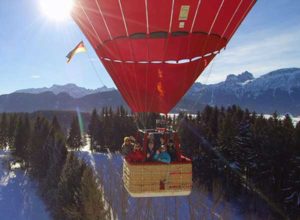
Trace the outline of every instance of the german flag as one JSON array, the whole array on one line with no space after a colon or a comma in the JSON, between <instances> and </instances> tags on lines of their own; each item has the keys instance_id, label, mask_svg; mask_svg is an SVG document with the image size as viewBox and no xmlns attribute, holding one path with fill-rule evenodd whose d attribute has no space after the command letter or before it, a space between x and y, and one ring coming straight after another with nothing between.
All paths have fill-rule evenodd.
<instances>
[{"instance_id":1,"label":"german flag","mask_svg":"<svg viewBox=\"0 0 300 220\"><path fill-rule=\"evenodd\" d=\"M75 48L68 53L66 57L67 59L67 63L69 63L75 54L82 52L86 52L86 49L82 40L81 42L79 42Z\"/></svg>"}]
</instances>

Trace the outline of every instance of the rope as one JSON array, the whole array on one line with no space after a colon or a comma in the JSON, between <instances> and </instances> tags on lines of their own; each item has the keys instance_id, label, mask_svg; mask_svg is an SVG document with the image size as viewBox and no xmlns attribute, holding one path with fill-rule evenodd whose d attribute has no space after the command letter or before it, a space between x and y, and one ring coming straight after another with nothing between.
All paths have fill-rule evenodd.
<instances>
[{"instance_id":1,"label":"rope","mask_svg":"<svg viewBox=\"0 0 300 220\"><path fill-rule=\"evenodd\" d=\"M101 81L100 75L97 70L97 69L94 64L91 57L90 56L88 51L86 51L86 52L88 59L90 62L95 74L96 74L96 76L102 85L105 86L105 85L102 80Z\"/></svg>"},{"instance_id":2,"label":"rope","mask_svg":"<svg viewBox=\"0 0 300 220\"><path fill-rule=\"evenodd\" d=\"M198 103L200 99L201 98L202 98L204 94L202 93L201 92L199 96L198 96L191 109L193 110L191 111L196 111L196 106ZM206 78L204 82L204 84L207 82L212 72L213 66L215 62L214 58L211 62L211 66Z\"/></svg>"},{"instance_id":3,"label":"rope","mask_svg":"<svg viewBox=\"0 0 300 220\"><path fill-rule=\"evenodd\" d=\"M88 50L86 50L86 52L88 59L90 62L95 74L96 74L96 76L102 85L105 86L105 85L102 80L101 81L100 75L97 70L97 69L92 61L92 59L89 54ZM85 15L88 20L88 21L96 35L97 38L101 46L102 42L99 36L91 22L84 9L81 3L79 2L80 7L82 11L83 11ZM76 27L76 31L79 33L80 33L78 29ZM75 27L74 28L75 30Z\"/></svg>"}]
</instances>

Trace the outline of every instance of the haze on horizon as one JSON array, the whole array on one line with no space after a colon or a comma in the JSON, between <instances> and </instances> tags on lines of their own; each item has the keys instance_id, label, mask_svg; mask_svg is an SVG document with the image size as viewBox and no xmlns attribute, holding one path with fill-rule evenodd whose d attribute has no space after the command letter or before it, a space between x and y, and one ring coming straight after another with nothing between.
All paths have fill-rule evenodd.
<instances>
[{"instance_id":1,"label":"haze on horizon","mask_svg":"<svg viewBox=\"0 0 300 220\"><path fill-rule=\"evenodd\" d=\"M45 16L38 3L42 0L13 0L9 1L0 1L0 23L1 27L0 38L2 45L0 49L0 69L1 79L0 94L7 94L20 89L50 87L54 84L61 85L72 83L85 88L94 89L104 86L115 87L113 82L85 37L71 18L59 22L51 20ZM217 83L224 80L228 74L239 74L245 71L249 71L256 77L281 68L300 67L300 23L300 2L292 0L258 0L253 8L227 46L226 50L221 52L206 69L197 81L207 84ZM80 40L84 40L88 53L77 54L70 64L66 64L65 56Z\"/></svg>"}]
</instances>

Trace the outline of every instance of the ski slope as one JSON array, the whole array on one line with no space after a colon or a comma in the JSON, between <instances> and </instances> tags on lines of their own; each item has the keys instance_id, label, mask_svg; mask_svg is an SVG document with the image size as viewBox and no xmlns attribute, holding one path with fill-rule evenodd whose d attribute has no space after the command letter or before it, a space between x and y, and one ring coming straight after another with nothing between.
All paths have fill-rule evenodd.
<instances>
[{"instance_id":1,"label":"ski slope","mask_svg":"<svg viewBox=\"0 0 300 220\"><path fill-rule=\"evenodd\" d=\"M0 150L0 220L46 220L50 219L50 218L41 199L38 196L36 191L37 187L29 178L26 173L16 164L10 168L9 164L13 161L9 151Z\"/></svg>"}]
</instances>

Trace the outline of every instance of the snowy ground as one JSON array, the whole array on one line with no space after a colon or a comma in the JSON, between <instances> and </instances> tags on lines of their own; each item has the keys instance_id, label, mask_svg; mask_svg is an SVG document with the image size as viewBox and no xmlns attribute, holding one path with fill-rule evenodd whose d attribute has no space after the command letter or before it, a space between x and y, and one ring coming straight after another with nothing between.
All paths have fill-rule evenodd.
<instances>
[{"instance_id":1,"label":"snowy ground","mask_svg":"<svg viewBox=\"0 0 300 220\"><path fill-rule=\"evenodd\" d=\"M238 209L224 199L221 192L215 191L212 195L202 190L194 188L190 196L176 197L144 198L133 198L129 196L123 185L122 178L122 159L121 155L117 153L115 154L91 153L88 146L85 146L84 150L77 152L78 157L83 158L91 166L103 185L106 200L112 208L113 212L112 219L153 219L157 220L162 219L243 219L247 216L242 216Z\"/></svg>"},{"instance_id":2,"label":"snowy ground","mask_svg":"<svg viewBox=\"0 0 300 220\"><path fill-rule=\"evenodd\" d=\"M50 219L43 203L36 193L36 187L34 183L30 181L27 175L24 171L19 168L17 164L13 165L11 169L9 169L9 165L11 161L11 157L9 151L0 150L0 220L45 220Z\"/></svg>"},{"instance_id":3,"label":"snowy ground","mask_svg":"<svg viewBox=\"0 0 300 220\"><path fill-rule=\"evenodd\" d=\"M296 125L300 120L300 116L296 117L294 117L290 115L291 118L294 125L295 127ZM270 119L268 118L272 117L272 115L266 114L263 116L267 119ZM282 120L286 117L284 115L280 115L277 117L281 120Z\"/></svg>"},{"instance_id":4,"label":"snowy ground","mask_svg":"<svg viewBox=\"0 0 300 220\"><path fill-rule=\"evenodd\" d=\"M297 116L295 117L290 114L290 116L295 127L297 123L300 122L300 116ZM273 116L269 114L264 114L263 116L267 119ZM176 114L171 114L173 113L167 115L172 118L173 117L175 116L176 117L178 116L177 112ZM281 120L283 120L285 117L285 115L280 115L277 117ZM192 117L196 117L196 114L191 114Z\"/></svg>"}]
</instances>

